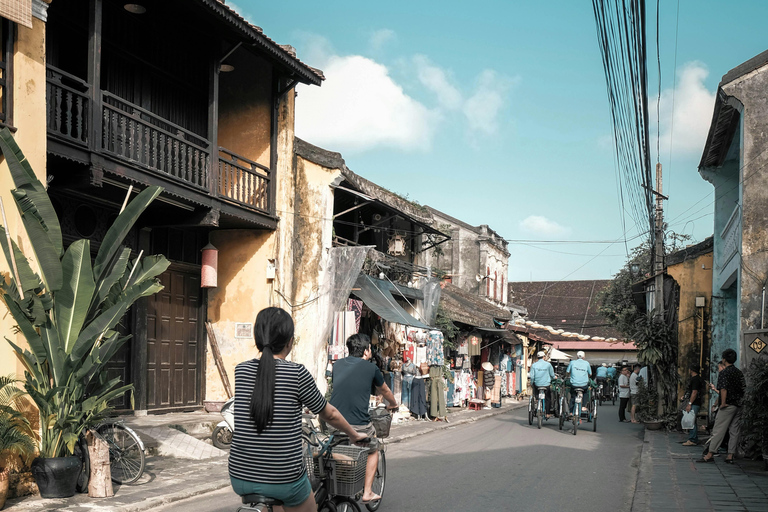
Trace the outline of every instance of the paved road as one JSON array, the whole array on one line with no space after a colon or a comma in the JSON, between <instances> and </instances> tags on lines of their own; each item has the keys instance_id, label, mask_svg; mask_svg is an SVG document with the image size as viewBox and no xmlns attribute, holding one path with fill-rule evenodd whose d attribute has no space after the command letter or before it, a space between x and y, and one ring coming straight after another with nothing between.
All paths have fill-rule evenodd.
<instances>
[{"instance_id":1,"label":"paved road","mask_svg":"<svg viewBox=\"0 0 768 512\"><path fill-rule=\"evenodd\" d=\"M591 424L583 424L576 437L565 430L559 431L555 421L546 422L541 430L528 426L526 410L521 409L480 421L424 435L388 447L388 482L381 512L408 510L428 511L532 509L538 511L578 511L601 512L630 511L643 433L642 426L617 422L617 406L603 405L599 410L598 432L593 434ZM190 510L210 512L234 512L239 504L238 498L227 489L167 506L163 512L186 512Z\"/></svg>"}]
</instances>

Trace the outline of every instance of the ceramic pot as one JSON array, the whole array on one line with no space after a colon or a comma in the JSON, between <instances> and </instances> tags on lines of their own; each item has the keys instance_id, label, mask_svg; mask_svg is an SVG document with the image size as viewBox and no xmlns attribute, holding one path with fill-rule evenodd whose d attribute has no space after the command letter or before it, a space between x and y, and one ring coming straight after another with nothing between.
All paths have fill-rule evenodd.
<instances>
[{"instance_id":1,"label":"ceramic pot","mask_svg":"<svg viewBox=\"0 0 768 512\"><path fill-rule=\"evenodd\" d=\"M74 495L76 491L76 486L82 463L78 457L72 456L67 457L45 458L39 457L34 460L31 465L31 470L36 483L40 492L41 497L46 498L59 498L70 497Z\"/></svg>"}]
</instances>

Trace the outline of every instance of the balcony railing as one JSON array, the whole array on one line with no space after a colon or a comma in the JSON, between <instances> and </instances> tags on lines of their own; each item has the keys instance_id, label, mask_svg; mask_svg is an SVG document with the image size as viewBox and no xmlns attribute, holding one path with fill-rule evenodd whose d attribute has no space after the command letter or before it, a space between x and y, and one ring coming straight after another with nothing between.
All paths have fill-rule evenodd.
<instances>
[{"instance_id":1,"label":"balcony railing","mask_svg":"<svg viewBox=\"0 0 768 512\"><path fill-rule=\"evenodd\" d=\"M103 92L100 116L101 132L91 137L89 133L94 119L89 83L49 65L47 71L47 129L50 136L73 146L107 155L148 173L158 175L250 210L271 214L270 187L271 172L269 168L223 148L218 148L218 169L212 166L212 147L210 141L163 118L108 92ZM211 187L212 169L218 172L218 186Z\"/></svg>"},{"instance_id":2,"label":"balcony railing","mask_svg":"<svg viewBox=\"0 0 768 512\"><path fill-rule=\"evenodd\" d=\"M131 104L108 92L103 92L102 147L103 151L140 167L161 173L195 187L208 190L210 154L208 141L141 108Z\"/></svg>"},{"instance_id":3,"label":"balcony railing","mask_svg":"<svg viewBox=\"0 0 768 512\"><path fill-rule=\"evenodd\" d=\"M225 149L219 146L219 192L220 196L241 205L268 213L270 208L269 199L269 188L270 172L269 168Z\"/></svg>"},{"instance_id":4,"label":"balcony railing","mask_svg":"<svg viewBox=\"0 0 768 512\"><path fill-rule=\"evenodd\" d=\"M61 70L48 66L47 71L47 124L49 132L79 146L88 146L88 137L90 113L89 92L89 85L80 79Z\"/></svg>"},{"instance_id":5,"label":"balcony railing","mask_svg":"<svg viewBox=\"0 0 768 512\"><path fill-rule=\"evenodd\" d=\"M741 218L739 205L737 205L732 213L721 234L721 238L723 242L722 256L720 261L722 262L718 267L723 270L735 255L739 252L739 245L741 226Z\"/></svg>"}]
</instances>

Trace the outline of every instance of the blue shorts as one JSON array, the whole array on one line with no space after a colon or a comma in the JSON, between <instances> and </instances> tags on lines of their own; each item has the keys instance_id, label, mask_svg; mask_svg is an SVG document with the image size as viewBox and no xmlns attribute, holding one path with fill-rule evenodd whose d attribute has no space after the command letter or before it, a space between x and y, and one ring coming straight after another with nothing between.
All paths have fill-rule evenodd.
<instances>
[{"instance_id":1,"label":"blue shorts","mask_svg":"<svg viewBox=\"0 0 768 512\"><path fill-rule=\"evenodd\" d=\"M255 494L259 494L282 501L287 507L295 507L303 503L312 493L312 488L306 472L296 481L291 483L279 484L265 484L252 482L243 480L230 476L231 483L234 491L239 495Z\"/></svg>"}]
</instances>

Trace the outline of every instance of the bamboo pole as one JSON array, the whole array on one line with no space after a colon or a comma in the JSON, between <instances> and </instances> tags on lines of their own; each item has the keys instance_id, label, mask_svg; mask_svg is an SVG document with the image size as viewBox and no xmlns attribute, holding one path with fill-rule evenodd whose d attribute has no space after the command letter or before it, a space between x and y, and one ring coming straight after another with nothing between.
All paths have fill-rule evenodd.
<instances>
[{"instance_id":1,"label":"bamboo pole","mask_svg":"<svg viewBox=\"0 0 768 512\"><path fill-rule=\"evenodd\" d=\"M124 201L120 210L120 213L122 213L126 207L132 191L134 185L130 185L126 194Z\"/></svg>"}]
</instances>

